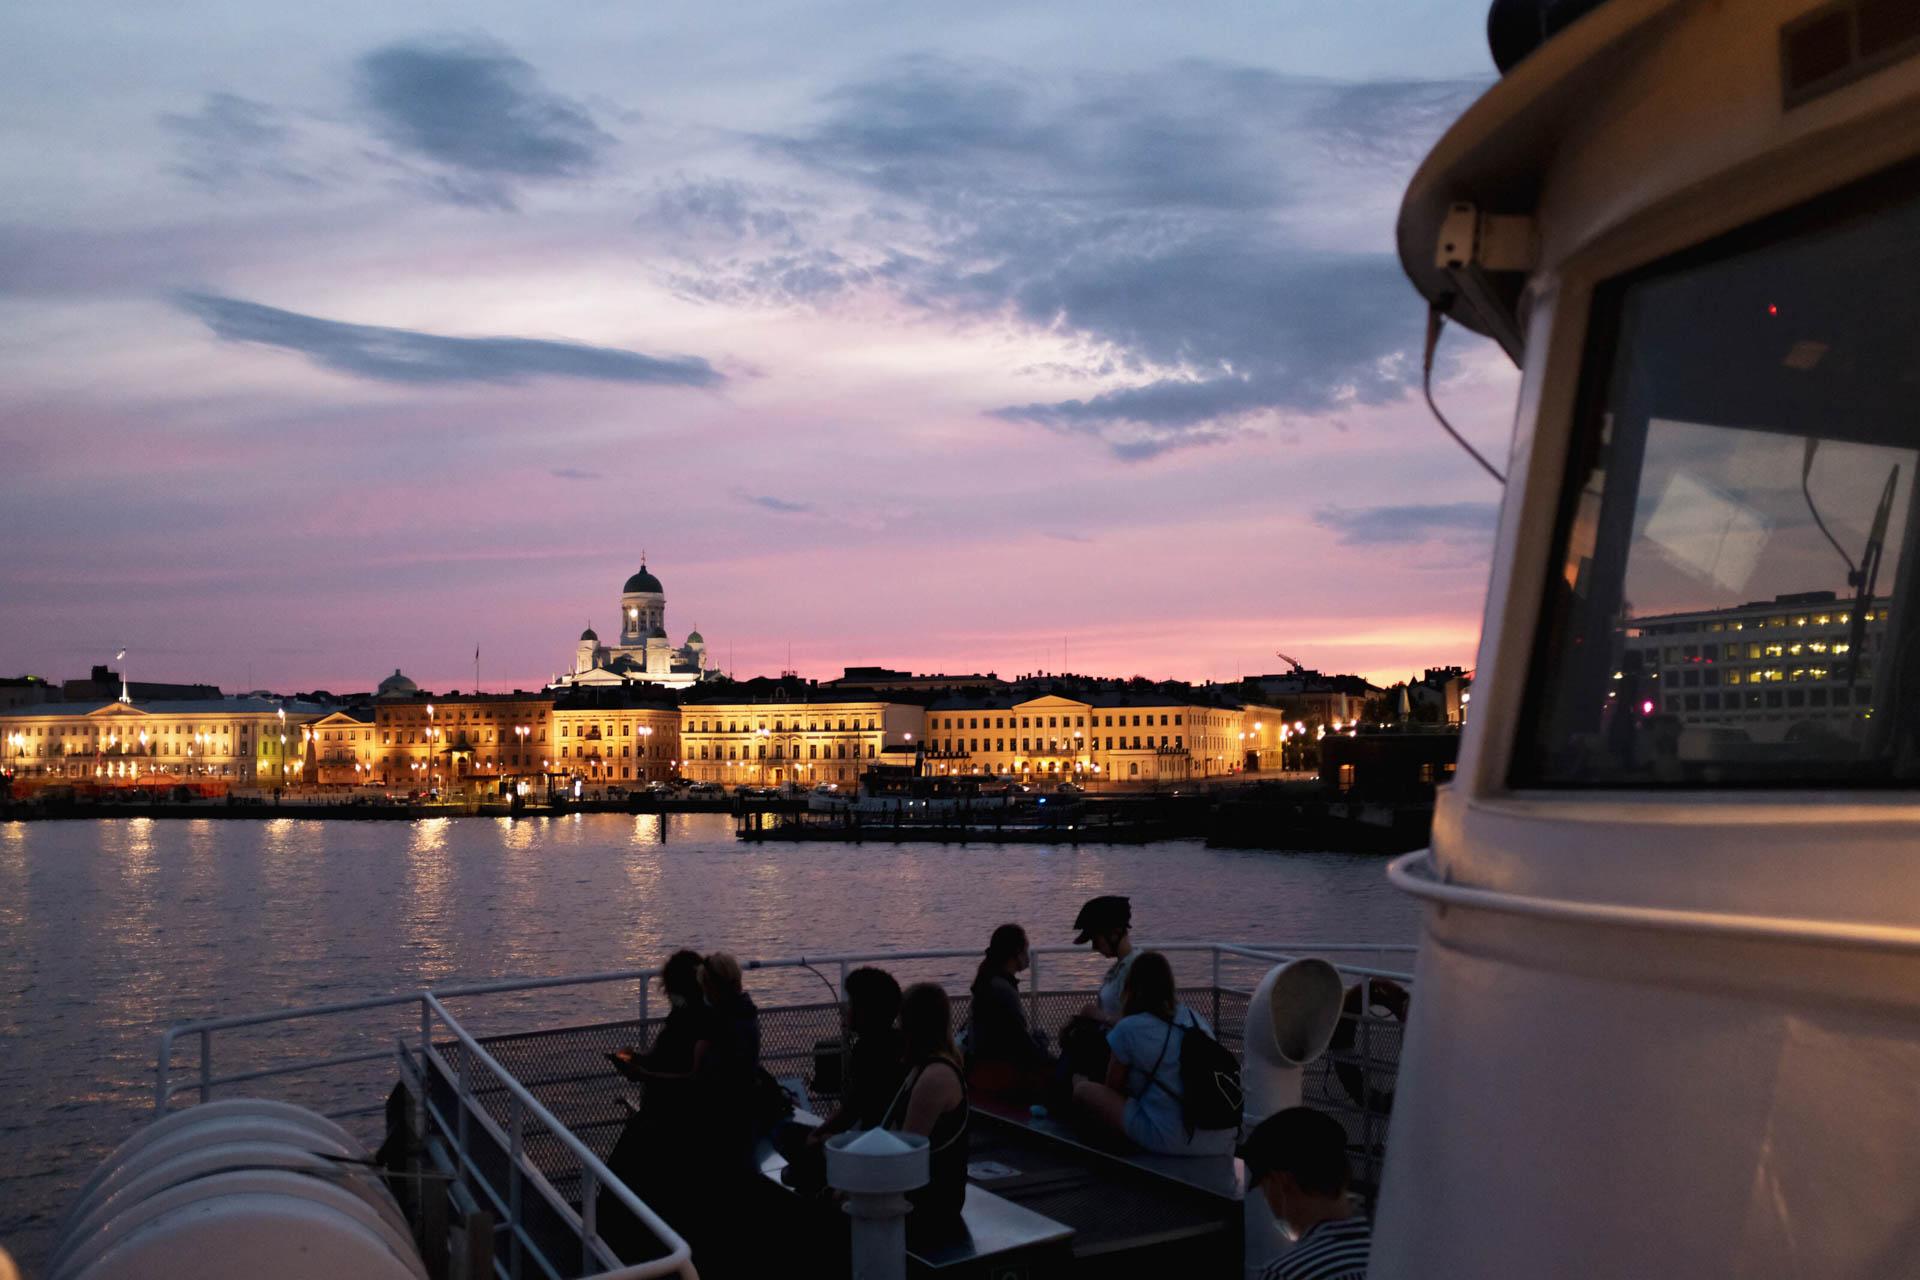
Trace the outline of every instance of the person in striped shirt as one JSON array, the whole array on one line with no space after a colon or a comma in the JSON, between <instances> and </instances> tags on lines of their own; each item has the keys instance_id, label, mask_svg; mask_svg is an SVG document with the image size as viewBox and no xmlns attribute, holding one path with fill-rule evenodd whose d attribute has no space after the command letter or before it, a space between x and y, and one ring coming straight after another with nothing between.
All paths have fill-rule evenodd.
<instances>
[{"instance_id":1,"label":"person in striped shirt","mask_svg":"<svg viewBox=\"0 0 1920 1280\"><path fill-rule=\"evenodd\" d=\"M1292 1107L1273 1114L1253 1129L1238 1153L1247 1165L1248 1188L1262 1192L1276 1219L1294 1240L1294 1246L1264 1270L1261 1280L1365 1280L1370 1244L1370 1224L1348 1196L1350 1177L1345 1129L1334 1118L1308 1107Z\"/></svg>"}]
</instances>

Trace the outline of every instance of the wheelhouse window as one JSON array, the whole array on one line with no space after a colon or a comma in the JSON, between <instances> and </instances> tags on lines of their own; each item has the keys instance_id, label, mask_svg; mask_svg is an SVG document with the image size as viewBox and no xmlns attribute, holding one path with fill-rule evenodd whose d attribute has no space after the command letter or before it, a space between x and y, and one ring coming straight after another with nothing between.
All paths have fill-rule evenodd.
<instances>
[{"instance_id":1,"label":"wheelhouse window","mask_svg":"<svg viewBox=\"0 0 1920 1280\"><path fill-rule=\"evenodd\" d=\"M1920 779L1920 652L1916 652L1915 470L1920 457L1920 200L1911 174L1870 184L1617 281L1597 294L1580 421L1573 436L1551 570L1510 779L1516 787L1910 786ZM1757 642L1718 639L1760 632Z\"/></svg>"}]
</instances>

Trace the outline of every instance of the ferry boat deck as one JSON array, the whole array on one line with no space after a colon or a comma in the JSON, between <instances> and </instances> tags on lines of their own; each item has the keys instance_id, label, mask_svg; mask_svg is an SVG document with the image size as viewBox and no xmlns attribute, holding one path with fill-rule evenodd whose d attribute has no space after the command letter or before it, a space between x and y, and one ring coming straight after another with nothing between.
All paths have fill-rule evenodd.
<instances>
[{"instance_id":1,"label":"ferry boat deck","mask_svg":"<svg viewBox=\"0 0 1920 1280\"><path fill-rule=\"evenodd\" d=\"M427 1275L574 1278L697 1275L704 1265L680 1231L623 1185L606 1163L641 1090L611 1067L606 1056L622 1046L647 1046L664 1021L649 969L430 989L380 998L184 1024L162 1033L156 1071L155 1111L164 1116L244 1093L304 1103L360 1131L408 1215ZM1169 1157L1124 1150L1088 1137L1060 1118L980 1097L972 1109L966 1230L960 1237L913 1244L909 1257L914 1274L1042 1276L1164 1274L1168 1264L1229 1275L1242 1265L1244 1175L1233 1157ZM1370 1204L1378 1189L1401 1042L1401 1022L1374 1005L1370 985L1382 979L1410 987L1410 948L1353 943L1259 944L1178 942L1140 945L1168 953L1186 980L1180 998L1212 1023L1223 1046L1241 1054L1249 1004L1261 973L1300 957L1321 957L1336 968L1351 994L1332 1048L1302 1071L1301 1099L1338 1117L1347 1130L1358 1193ZM976 956L973 951L916 951L743 962L750 975L813 973L834 998L770 1003L760 1009L761 1064L793 1092L801 1122L833 1110L840 1072L841 984L855 966L876 963L908 979L930 969L950 973ZM819 1249L820 1206L802 1204L778 1182L782 1159L762 1140L760 1184L739 1211L762 1247ZM1024 993L1031 1024L1053 1037L1092 993L1043 983L1050 959L1079 949L1035 946L1032 988ZM292 1027L318 1019L348 1019L379 1047L315 1058L286 1057ZM563 1011L589 988L632 989L634 1015L623 1019L567 1021ZM645 1226L650 1243L621 1257L604 1238L596 1209L611 1197ZM532 1002L558 1024L477 1036L478 1008ZM967 1021L970 996L952 990L956 1028ZM820 1257L822 1273L843 1272L846 1262ZM686 1153L662 1151L668 1166Z\"/></svg>"}]
</instances>

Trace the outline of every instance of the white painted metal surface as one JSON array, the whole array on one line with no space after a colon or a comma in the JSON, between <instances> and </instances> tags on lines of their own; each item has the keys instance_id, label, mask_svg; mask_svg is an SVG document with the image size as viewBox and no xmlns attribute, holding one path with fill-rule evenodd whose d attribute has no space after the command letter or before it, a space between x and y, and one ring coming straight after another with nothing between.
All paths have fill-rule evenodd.
<instances>
[{"instance_id":1,"label":"white painted metal surface","mask_svg":"<svg viewBox=\"0 0 1920 1280\"><path fill-rule=\"evenodd\" d=\"M854 1280L904 1280L906 1273L906 1219L912 1208L904 1193L927 1184L931 1157L928 1139L920 1135L876 1129L837 1135L826 1142L826 1158L828 1184L847 1195L845 1210L851 1219L851 1274Z\"/></svg>"},{"instance_id":2,"label":"white painted metal surface","mask_svg":"<svg viewBox=\"0 0 1920 1280\"><path fill-rule=\"evenodd\" d=\"M95 1277L146 1274L158 1277L242 1273L305 1276L311 1259L365 1266L368 1276L404 1275L425 1280L406 1220L360 1146L330 1121L284 1103L233 1100L169 1116L122 1144L90 1179L62 1227L45 1269L51 1280L91 1280ZM369 1240L379 1246L380 1258L370 1257Z\"/></svg>"},{"instance_id":3,"label":"white painted metal surface","mask_svg":"<svg viewBox=\"0 0 1920 1280\"><path fill-rule=\"evenodd\" d=\"M1345 986L1338 971L1324 959L1306 958L1273 967L1262 979L1250 999L1245 1023L1242 1071L1244 1123L1248 1130L1273 1113L1301 1103L1302 1069L1326 1052L1339 1022ZM1251 1187L1243 1200L1244 1270L1248 1277L1259 1277L1288 1246L1263 1196Z\"/></svg>"},{"instance_id":4,"label":"white painted metal surface","mask_svg":"<svg viewBox=\"0 0 1920 1280\"><path fill-rule=\"evenodd\" d=\"M1920 153L1920 64L1897 60L1790 111L1782 106L1780 27L1820 6L1815 0L1614 0L1545 45L1470 109L1421 167L1401 213L1401 257L1430 298L1446 290L1427 237L1453 200L1536 219L1541 254L1524 292L1523 378L1469 725L1455 783L1441 792L1431 851L1398 864L1396 881L1429 903L1371 1275L1385 1279L1555 1274L1874 1277L1912 1272L1920 1162L1920 912L1920 805L1912 793L1773 790L1581 794L1508 788L1551 560L1596 291L1605 281L1902 162Z\"/></svg>"}]
</instances>

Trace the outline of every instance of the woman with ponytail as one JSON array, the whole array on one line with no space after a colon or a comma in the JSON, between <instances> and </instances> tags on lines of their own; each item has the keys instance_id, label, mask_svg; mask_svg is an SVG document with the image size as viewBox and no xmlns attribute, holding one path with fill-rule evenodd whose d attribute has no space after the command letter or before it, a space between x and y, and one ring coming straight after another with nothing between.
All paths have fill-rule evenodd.
<instances>
[{"instance_id":1,"label":"woman with ponytail","mask_svg":"<svg viewBox=\"0 0 1920 1280\"><path fill-rule=\"evenodd\" d=\"M1041 1094L1053 1074L1054 1064L1041 1036L1030 1029L1018 985L1018 974L1030 966L1029 942L1022 926L1010 923L999 926L992 935L972 985L969 1084L979 1092L1018 1097Z\"/></svg>"}]
</instances>

